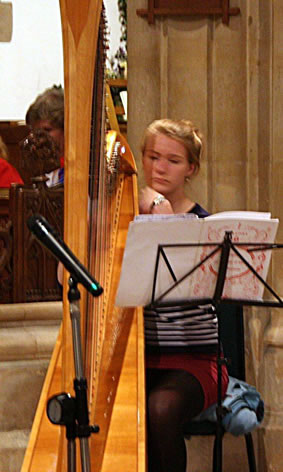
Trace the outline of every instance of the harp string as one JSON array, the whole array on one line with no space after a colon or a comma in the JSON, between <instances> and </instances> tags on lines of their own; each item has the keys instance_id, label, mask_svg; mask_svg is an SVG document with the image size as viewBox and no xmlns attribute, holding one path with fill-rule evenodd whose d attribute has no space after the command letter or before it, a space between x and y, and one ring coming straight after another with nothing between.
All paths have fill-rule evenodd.
<instances>
[{"instance_id":1,"label":"harp string","mask_svg":"<svg viewBox=\"0 0 283 472\"><path fill-rule=\"evenodd\" d=\"M104 278L105 253L104 244L105 224L103 220L104 211L105 204L104 195L104 155L105 139L104 86L105 52L105 12L103 6L102 8L99 29L94 77L91 134L91 139L89 181L89 193L90 197L89 214L89 268L92 274L97 274L102 285ZM92 405L93 397L93 381L95 380L98 367L98 362L97 355L101 330L101 321L98 316L101 311L103 303L103 296L96 299L89 297L87 303L85 333L85 370L88 381L89 389L89 401Z\"/></svg>"}]
</instances>

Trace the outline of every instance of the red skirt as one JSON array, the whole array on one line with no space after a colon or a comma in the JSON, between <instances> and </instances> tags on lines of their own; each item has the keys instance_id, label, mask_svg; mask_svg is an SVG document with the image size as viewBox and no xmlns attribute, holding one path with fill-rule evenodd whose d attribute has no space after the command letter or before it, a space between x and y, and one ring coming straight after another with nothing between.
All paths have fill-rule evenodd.
<instances>
[{"instance_id":1,"label":"red skirt","mask_svg":"<svg viewBox=\"0 0 283 472\"><path fill-rule=\"evenodd\" d=\"M184 353L180 354L167 354L147 353L146 358L146 367L154 369L181 369L186 371L198 379L201 385L204 393L204 409L217 402L218 373L217 370L217 358L216 354L189 354ZM222 364L222 399L225 395L228 384L228 374L226 366Z\"/></svg>"}]
</instances>

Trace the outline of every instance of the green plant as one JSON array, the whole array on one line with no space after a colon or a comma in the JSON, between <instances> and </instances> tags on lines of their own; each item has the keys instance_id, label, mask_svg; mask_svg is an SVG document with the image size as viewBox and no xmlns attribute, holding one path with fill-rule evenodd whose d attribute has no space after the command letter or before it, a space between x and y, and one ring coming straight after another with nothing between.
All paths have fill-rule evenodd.
<instances>
[{"instance_id":1,"label":"green plant","mask_svg":"<svg viewBox=\"0 0 283 472\"><path fill-rule=\"evenodd\" d=\"M120 45L114 56L109 59L110 68L107 72L107 76L113 78L120 78L126 77L127 71L126 73L127 63L127 0L117 0L119 13L119 20L121 27Z\"/></svg>"},{"instance_id":2,"label":"green plant","mask_svg":"<svg viewBox=\"0 0 283 472\"><path fill-rule=\"evenodd\" d=\"M127 0L118 0L119 20L121 24L121 34L120 41L125 43L125 48L127 48Z\"/></svg>"}]
</instances>

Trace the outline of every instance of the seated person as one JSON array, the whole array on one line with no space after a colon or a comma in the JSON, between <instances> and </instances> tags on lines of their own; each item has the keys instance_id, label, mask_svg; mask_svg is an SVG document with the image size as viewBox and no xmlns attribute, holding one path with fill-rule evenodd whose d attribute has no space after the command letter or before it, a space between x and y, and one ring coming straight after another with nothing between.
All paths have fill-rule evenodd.
<instances>
[{"instance_id":1,"label":"seated person","mask_svg":"<svg viewBox=\"0 0 283 472\"><path fill-rule=\"evenodd\" d=\"M44 129L39 128L30 132L24 140L20 144L22 155L22 164L31 181L39 180L44 181L49 188L63 183L60 179L60 171L63 171L63 168L60 168L60 161L58 147L54 140Z\"/></svg>"},{"instance_id":2,"label":"seated person","mask_svg":"<svg viewBox=\"0 0 283 472\"><path fill-rule=\"evenodd\" d=\"M8 151L6 146L3 140L0 135L0 187L3 188L9 188L12 183L17 183L22 184L24 183L21 177L18 172L8 161Z\"/></svg>"},{"instance_id":3,"label":"seated person","mask_svg":"<svg viewBox=\"0 0 283 472\"><path fill-rule=\"evenodd\" d=\"M146 372L148 467L148 472L186 472L187 456L183 432L183 425L211 405L217 403L217 345L218 327L216 314L212 306L182 307L176 306L166 310L164 315L160 309L144 308L146 352ZM140 193L140 213L163 214L186 213L194 213L201 219L209 213L191 198L186 189L186 184L199 171L202 152L202 136L197 128L188 120L177 121L165 119L155 121L147 128L142 145L142 160L146 186ZM226 366L222 368L222 396L226 392L228 381ZM167 318L168 313L170 317L170 327Z\"/></svg>"},{"instance_id":4,"label":"seated person","mask_svg":"<svg viewBox=\"0 0 283 472\"><path fill-rule=\"evenodd\" d=\"M41 130L45 131L53 140L56 145L60 160L60 167L46 174L48 178L46 185L50 187L63 183L64 179L64 97L64 92L61 86L54 86L42 92L30 106L26 114L26 123L31 126L32 131Z\"/></svg>"}]
</instances>

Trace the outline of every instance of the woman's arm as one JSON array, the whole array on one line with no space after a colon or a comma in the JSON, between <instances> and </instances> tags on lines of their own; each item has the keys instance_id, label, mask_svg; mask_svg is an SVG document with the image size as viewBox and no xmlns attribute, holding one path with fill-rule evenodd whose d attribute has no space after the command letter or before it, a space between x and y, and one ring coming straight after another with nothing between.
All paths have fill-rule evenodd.
<instances>
[{"instance_id":1,"label":"woman's arm","mask_svg":"<svg viewBox=\"0 0 283 472\"><path fill-rule=\"evenodd\" d=\"M145 187L145 188L141 190L139 197L139 209L141 214L147 213L156 214L172 214L174 213L171 205L169 201L162 195L149 187Z\"/></svg>"}]
</instances>

